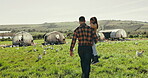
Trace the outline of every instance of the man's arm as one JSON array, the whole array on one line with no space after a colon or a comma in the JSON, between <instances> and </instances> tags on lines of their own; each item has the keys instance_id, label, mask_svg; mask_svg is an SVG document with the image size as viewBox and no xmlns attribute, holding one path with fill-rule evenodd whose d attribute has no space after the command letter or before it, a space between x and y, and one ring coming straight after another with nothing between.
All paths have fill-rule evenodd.
<instances>
[{"instance_id":1,"label":"man's arm","mask_svg":"<svg viewBox=\"0 0 148 78\"><path fill-rule=\"evenodd\" d=\"M94 40L95 43L97 43L99 39L98 38L95 31L93 29L92 34L92 36Z\"/></svg>"},{"instance_id":2,"label":"man's arm","mask_svg":"<svg viewBox=\"0 0 148 78\"><path fill-rule=\"evenodd\" d=\"M77 38L77 34L74 30L74 32L71 44L70 49L71 52L73 52L73 49L75 45Z\"/></svg>"}]
</instances>

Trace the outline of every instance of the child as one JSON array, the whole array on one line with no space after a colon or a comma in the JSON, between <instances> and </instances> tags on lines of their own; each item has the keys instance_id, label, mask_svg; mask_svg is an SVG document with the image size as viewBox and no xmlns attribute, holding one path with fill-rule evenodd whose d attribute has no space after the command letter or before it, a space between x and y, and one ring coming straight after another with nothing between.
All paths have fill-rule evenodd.
<instances>
[{"instance_id":1,"label":"child","mask_svg":"<svg viewBox=\"0 0 148 78\"><path fill-rule=\"evenodd\" d=\"M96 17L92 17L90 20L90 25L94 30L98 35L97 29L98 31L98 25L97 18ZM93 43L92 50L93 48L93 53L92 64L95 64L99 62L98 57L98 56L95 43Z\"/></svg>"}]
</instances>

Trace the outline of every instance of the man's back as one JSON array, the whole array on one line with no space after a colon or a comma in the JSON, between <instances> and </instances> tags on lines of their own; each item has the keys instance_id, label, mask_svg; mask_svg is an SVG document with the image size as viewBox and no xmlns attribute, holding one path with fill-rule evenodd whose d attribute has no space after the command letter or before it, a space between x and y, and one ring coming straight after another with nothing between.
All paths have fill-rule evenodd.
<instances>
[{"instance_id":1,"label":"man's back","mask_svg":"<svg viewBox=\"0 0 148 78\"><path fill-rule=\"evenodd\" d=\"M82 24L78 27L75 29L72 41L71 46L71 50L72 50L76 42L77 37L78 39L79 43L78 41L79 46L92 46L93 44L93 42L97 42L98 40L98 39L94 30L93 28L92 30L92 28L88 26L84 23L85 24Z\"/></svg>"}]
</instances>

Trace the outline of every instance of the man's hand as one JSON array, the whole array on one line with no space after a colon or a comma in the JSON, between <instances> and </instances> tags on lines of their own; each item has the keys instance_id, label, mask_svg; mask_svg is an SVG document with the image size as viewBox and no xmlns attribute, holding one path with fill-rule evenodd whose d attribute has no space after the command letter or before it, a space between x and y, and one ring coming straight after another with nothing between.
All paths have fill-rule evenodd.
<instances>
[{"instance_id":1,"label":"man's hand","mask_svg":"<svg viewBox=\"0 0 148 78\"><path fill-rule=\"evenodd\" d=\"M73 51L70 51L70 56L73 56L74 55Z\"/></svg>"}]
</instances>

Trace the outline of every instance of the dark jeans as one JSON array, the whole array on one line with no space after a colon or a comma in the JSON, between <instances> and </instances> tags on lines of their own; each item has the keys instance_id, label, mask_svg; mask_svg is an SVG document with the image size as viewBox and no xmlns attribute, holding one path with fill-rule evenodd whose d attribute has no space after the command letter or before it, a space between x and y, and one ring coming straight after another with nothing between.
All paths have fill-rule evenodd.
<instances>
[{"instance_id":1,"label":"dark jeans","mask_svg":"<svg viewBox=\"0 0 148 78\"><path fill-rule=\"evenodd\" d=\"M92 55L92 46L79 46L78 49L78 53L81 60L82 76L82 78L89 78L90 68L91 61Z\"/></svg>"}]
</instances>

